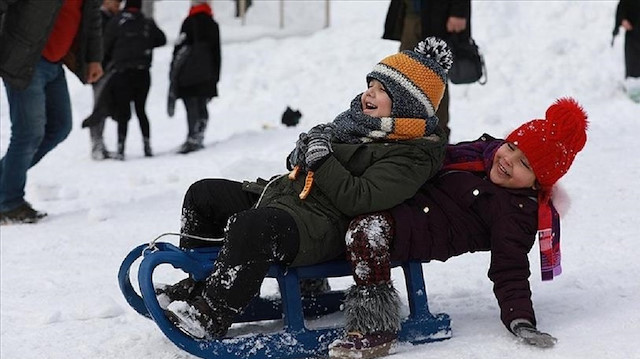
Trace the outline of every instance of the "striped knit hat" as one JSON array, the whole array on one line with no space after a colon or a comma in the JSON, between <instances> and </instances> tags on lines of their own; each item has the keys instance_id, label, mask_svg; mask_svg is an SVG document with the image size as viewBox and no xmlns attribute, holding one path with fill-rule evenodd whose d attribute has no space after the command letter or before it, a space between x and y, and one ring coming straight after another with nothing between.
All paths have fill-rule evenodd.
<instances>
[{"instance_id":1,"label":"striped knit hat","mask_svg":"<svg viewBox=\"0 0 640 359\"><path fill-rule=\"evenodd\" d=\"M384 86L391 98L392 104L391 117L421 118L437 122L436 112L444 93L447 80L447 73L452 64L453 59L451 51L445 41L434 37L428 37L417 45L413 51L406 50L387 57L380 61L367 76L367 83L372 79L380 81Z\"/></svg>"}]
</instances>

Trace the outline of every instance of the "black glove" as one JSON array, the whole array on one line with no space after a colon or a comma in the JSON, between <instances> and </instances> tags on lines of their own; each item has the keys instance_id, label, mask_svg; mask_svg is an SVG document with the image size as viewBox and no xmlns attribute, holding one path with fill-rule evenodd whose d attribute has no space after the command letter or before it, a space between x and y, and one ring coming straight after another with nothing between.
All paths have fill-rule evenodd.
<instances>
[{"instance_id":1,"label":"black glove","mask_svg":"<svg viewBox=\"0 0 640 359\"><path fill-rule=\"evenodd\" d=\"M510 328L513 333L519 338L526 343L530 345L539 347L544 348L549 348L554 346L557 341L557 339L549 334L538 331L534 325L527 320L523 319L514 319L510 324Z\"/></svg>"},{"instance_id":2,"label":"black glove","mask_svg":"<svg viewBox=\"0 0 640 359\"><path fill-rule=\"evenodd\" d=\"M307 150L308 144L308 135L304 132L299 135L299 139L296 141L296 146L292 151L287 158L287 170L293 170L294 167L298 166L302 169L306 169L305 156Z\"/></svg>"},{"instance_id":3,"label":"black glove","mask_svg":"<svg viewBox=\"0 0 640 359\"><path fill-rule=\"evenodd\" d=\"M332 152L331 143L334 127L332 124L322 124L314 127L309 131L308 136L309 140L307 149L305 153L305 158L306 168L311 171L317 170L324 161L329 157Z\"/></svg>"}]
</instances>

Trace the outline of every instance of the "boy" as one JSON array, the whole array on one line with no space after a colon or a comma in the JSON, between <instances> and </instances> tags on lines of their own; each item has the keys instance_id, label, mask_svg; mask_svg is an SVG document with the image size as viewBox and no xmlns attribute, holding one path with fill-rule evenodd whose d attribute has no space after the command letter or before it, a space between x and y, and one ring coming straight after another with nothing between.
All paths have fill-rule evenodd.
<instances>
[{"instance_id":1,"label":"boy","mask_svg":"<svg viewBox=\"0 0 640 359\"><path fill-rule=\"evenodd\" d=\"M319 125L299 137L296 148L288 158L289 169L297 168L308 174L291 177L285 174L272 179L261 192L259 199L253 194L243 191L241 183L222 180L203 180L192 185L184 198L182 234L203 237L224 237L225 242L216 261L213 272L205 281L204 290L194 297L187 298L187 305L170 304L167 313L169 319L193 337L211 339L223 337L236 316L257 293L270 265L276 262L293 266L313 264L333 259L344 253L344 237L350 219L357 215L390 208L412 196L424 182L440 168L446 139L438 128L435 114L443 94L452 57L445 41L429 38L419 44L414 51L407 51L385 58L367 75L368 89L352 101L350 109L340 114L332 123ZM313 172L313 187L303 191ZM185 240L181 245L185 247L198 244Z\"/></svg>"}]
</instances>

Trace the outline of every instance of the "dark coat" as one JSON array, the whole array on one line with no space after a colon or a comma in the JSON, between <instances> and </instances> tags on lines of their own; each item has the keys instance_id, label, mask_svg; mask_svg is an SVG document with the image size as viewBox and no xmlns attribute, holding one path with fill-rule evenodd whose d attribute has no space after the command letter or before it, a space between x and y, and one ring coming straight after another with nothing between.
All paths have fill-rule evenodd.
<instances>
[{"instance_id":1,"label":"dark coat","mask_svg":"<svg viewBox=\"0 0 640 359\"><path fill-rule=\"evenodd\" d=\"M631 77L635 78L640 77L640 1L636 0L620 0L616 13L616 20L613 35L614 38L618 34L621 23L623 19L627 19L634 28L630 31L625 31L625 77Z\"/></svg>"},{"instance_id":2,"label":"dark coat","mask_svg":"<svg viewBox=\"0 0 640 359\"><path fill-rule=\"evenodd\" d=\"M204 63L194 62L200 65L180 69L180 71L194 71L197 73L203 73L203 66L210 67L207 71L213 74L213 77L205 81L188 86L175 85L176 92L175 98L200 97L212 98L218 96L217 84L220 76L221 62L221 51L219 27L213 17L201 12L187 17L182 24L180 32L184 39L175 46L173 54L175 63L177 55L181 53L181 49L186 46L193 46L194 43L202 43L207 44L210 51L209 63ZM178 78L172 79L172 81L179 82ZM180 76L177 72L175 76Z\"/></svg>"},{"instance_id":3,"label":"dark coat","mask_svg":"<svg viewBox=\"0 0 640 359\"><path fill-rule=\"evenodd\" d=\"M466 29L458 36L462 39L468 39L471 35L471 7L470 0L421 0L421 9L422 37L435 36L446 40L449 35L446 30L447 19L452 16L464 18L468 19ZM384 27L383 39L395 40L399 41L401 38L406 8L406 4L404 0L391 0Z\"/></svg>"},{"instance_id":4,"label":"dark coat","mask_svg":"<svg viewBox=\"0 0 640 359\"><path fill-rule=\"evenodd\" d=\"M396 231L392 252L392 260L434 260L445 261L450 258L465 253L479 251L491 251L491 260L488 275L494 284L494 292L501 309L501 318L507 329L512 319L523 318L535 323L535 316L531 301L531 294L528 279L530 275L528 254L534 243L537 230L537 193L532 189L509 190L493 184L481 174L462 171L450 171L435 177L427 182L413 198L392 209Z\"/></svg>"},{"instance_id":5,"label":"dark coat","mask_svg":"<svg viewBox=\"0 0 640 359\"><path fill-rule=\"evenodd\" d=\"M285 176L272 182L267 188L260 202L260 207L267 206L283 209L293 216L296 222L300 237L300 245L298 254L292 265L312 264L333 259L345 252L344 239L349 221L356 215L388 209L401 203L412 196L424 182L440 169L443 158L446 138L438 127L435 138L394 142L357 144L332 144L333 154L315 171L313 188L306 200L300 200L298 196L304 186L305 175L301 174L294 182Z\"/></svg>"},{"instance_id":6,"label":"dark coat","mask_svg":"<svg viewBox=\"0 0 640 359\"><path fill-rule=\"evenodd\" d=\"M151 67L152 59L152 49L166 44L166 36L157 26L155 22L150 18L145 17L140 11L133 11L126 9L108 21L104 34L104 40L105 56L109 66L113 66L117 71L121 71L129 69L138 69L147 70Z\"/></svg>"},{"instance_id":7,"label":"dark coat","mask_svg":"<svg viewBox=\"0 0 640 359\"><path fill-rule=\"evenodd\" d=\"M8 0L0 0L0 10L6 9L0 35L0 76L10 85L22 90L28 86L35 70L35 66L40 58L63 2L62 0L22 0L16 1ZM100 0L84 0L80 28L69 53L63 59L65 64L84 84L87 80L87 68L89 62L101 62L103 58L102 36L100 14Z\"/></svg>"}]
</instances>

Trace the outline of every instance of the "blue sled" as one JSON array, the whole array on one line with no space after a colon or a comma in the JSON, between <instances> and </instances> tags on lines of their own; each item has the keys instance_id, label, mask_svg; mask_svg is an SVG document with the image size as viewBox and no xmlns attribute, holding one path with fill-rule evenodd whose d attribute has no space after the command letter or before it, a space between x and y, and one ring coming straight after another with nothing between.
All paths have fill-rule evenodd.
<instances>
[{"instance_id":1,"label":"blue sled","mask_svg":"<svg viewBox=\"0 0 640 359\"><path fill-rule=\"evenodd\" d=\"M234 322L250 322L275 319L283 319L284 324L282 330L274 333L249 335L209 341L195 339L185 334L168 320L156 297L152 279L155 268L162 264L169 264L188 273L194 280L204 280L212 270L220 248L216 247L183 250L169 243L159 242L151 245L143 244L133 249L125 258L119 270L118 277L120 288L128 303L140 314L155 321L165 335L178 347L200 358L301 358L327 356L329 343L344 336L344 329L340 327L309 329L304 324L304 317L315 317L339 311L345 292L335 291L302 298L298 280L305 278L319 278L351 276L350 264L346 261L334 261L311 266L295 267L271 266L267 276L277 279L282 299L254 298L242 314ZM392 265L403 267L406 281L410 313L403 323L398 340L418 344L451 338L450 317L444 313L433 315L429 312L421 262L411 261ZM138 280L141 296L134 289L130 280L131 265L142 256L138 271Z\"/></svg>"}]
</instances>

